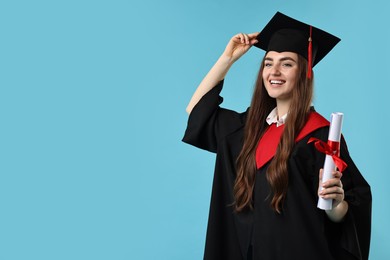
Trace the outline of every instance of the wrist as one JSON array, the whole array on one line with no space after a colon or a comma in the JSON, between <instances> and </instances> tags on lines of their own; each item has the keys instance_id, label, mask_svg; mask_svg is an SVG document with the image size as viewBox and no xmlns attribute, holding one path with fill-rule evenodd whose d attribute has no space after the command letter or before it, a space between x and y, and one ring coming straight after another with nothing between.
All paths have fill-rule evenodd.
<instances>
[{"instance_id":1,"label":"wrist","mask_svg":"<svg viewBox=\"0 0 390 260\"><path fill-rule=\"evenodd\" d=\"M330 210L326 210L326 213L330 220L331 220L334 222L341 222L344 218L348 211L348 203L344 200L341 202L335 207Z\"/></svg>"},{"instance_id":2,"label":"wrist","mask_svg":"<svg viewBox=\"0 0 390 260\"><path fill-rule=\"evenodd\" d=\"M236 60L231 56L228 55L224 53L219 57L218 62L219 62L229 67L233 65Z\"/></svg>"}]
</instances>

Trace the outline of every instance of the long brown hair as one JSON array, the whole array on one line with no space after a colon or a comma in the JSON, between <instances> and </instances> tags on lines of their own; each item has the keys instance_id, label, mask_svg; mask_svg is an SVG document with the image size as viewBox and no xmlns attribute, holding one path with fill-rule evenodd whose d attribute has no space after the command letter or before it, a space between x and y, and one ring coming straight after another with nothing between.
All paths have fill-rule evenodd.
<instances>
[{"instance_id":1,"label":"long brown hair","mask_svg":"<svg viewBox=\"0 0 390 260\"><path fill-rule=\"evenodd\" d=\"M267 179L270 185L273 196L271 202L271 206L276 212L281 213L281 209L286 196L288 185L288 160L294 145L296 137L304 125L309 114L313 93L313 77L308 80L306 76L307 62L302 56L298 55L298 78L296 86L292 89L292 97L287 119L286 120L283 133L275 155L270 164L267 170ZM234 186L235 210L238 212L248 209L253 209L252 199L255 180L256 168L255 154L259 140L267 128L266 118L272 109L276 107L276 100L268 95L264 85L262 75L264 67L264 61L265 55L261 64L256 83L245 127L243 147L237 159L237 175Z\"/></svg>"}]
</instances>

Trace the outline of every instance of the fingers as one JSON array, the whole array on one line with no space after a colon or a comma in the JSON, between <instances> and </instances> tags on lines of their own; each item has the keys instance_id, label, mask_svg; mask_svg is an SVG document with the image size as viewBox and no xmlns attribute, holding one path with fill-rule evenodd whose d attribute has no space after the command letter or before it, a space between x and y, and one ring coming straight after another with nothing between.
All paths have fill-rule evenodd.
<instances>
[{"instance_id":1,"label":"fingers","mask_svg":"<svg viewBox=\"0 0 390 260\"><path fill-rule=\"evenodd\" d=\"M321 191L320 191L319 195L322 197L327 196L324 198L327 198L339 195L343 195L344 193L344 191L341 187L337 186L332 186L332 187L324 189Z\"/></svg>"},{"instance_id":2,"label":"fingers","mask_svg":"<svg viewBox=\"0 0 390 260\"><path fill-rule=\"evenodd\" d=\"M333 177L341 179L340 178L342 177L342 173L338 171L335 171L332 173Z\"/></svg>"},{"instance_id":3,"label":"fingers","mask_svg":"<svg viewBox=\"0 0 390 260\"><path fill-rule=\"evenodd\" d=\"M340 182L338 183L334 183L330 182L327 184L322 186L324 187L320 190L318 195L323 198L326 199L333 199L341 202L344 198L344 191Z\"/></svg>"},{"instance_id":4,"label":"fingers","mask_svg":"<svg viewBox=\"0 0 390 260\"><path fill-rule=\"evenodd\" d=\"M323 176L323 169L322 168L320 169L319 178L320 184L321 184Z\"/></svg>"},{"instance_id":5,"label":"fingers","mask_svg":"<svg viewBox=\"0 0 390 260\"><path fill-rule=\"evenodd\" d=\"M253 45L257 43L259 41L255 38L256 34L248 34L240 33L233 36L226 47L224 52L223 55L228 58L230 62L234 63L236 61L249 50L252 46Z\"/></svg>"},{"instance_id":6,"label":"fingers","mask_svg":"<svg viewBox=\"0 0 390 260\"><path fill-rule=\"evenodd\" d=\"M259 34L259 32L254 32L256 33L251 33L247 35L251 38L256 38Z\"/></svg>"},{"instance_id":7,"label":"fingers","mask_svg":"<svg viewBox=\"0 0 390 260\"><path fill-rule=\"evenodd\" d=\"M259 42L258 41L256 38L254 38L250 40L250 44L253 45Z\"/></svg>"},{"instance_id":8,"label":"fingers","mask_svg":"<svg viewBox=\"0 0 390 260\"><path fill-rule=\"evenodd\" d=\"M327 181L322 183L321 185L323 188L327 188L335 186L342 187L342 183L340 179L334 178L331 179Z\"/></svg>"},{"instance_id":9,"label":"fingers","mask_svg":"<svg viewBox=\"0 0 390 260\"><path fill-rule=\"evenodd\" d=\"M244 40L245 44L249 44L249 38L247 34L243 34L244 36Z\"/></svg>"},{"instance_id":10,"label":"fingers","mask_svg":"<svg viewBox=\"0 0 390 260\"><path fill-rule=\"evenodd\" d=\"M256 37L258 34L259 33L254 33L248 34L240 33L234 36L234 38L238 40L241 44L250 45L256 44L259 41L256 38Z\"/></svg>"},{"instance_id":11,"label":"fingers","mask_svg":"<svg viewBox=\"0 0 390 260\"><path fill-rule=\"evenodd\" d=\"M322 183L321 182L323 172L321 168L320 173L320 187L318 195L323 198L326 199L332 199L334 200L334 204L337 205L342 201L344 200L344 192L342 183L340 178L342 177L342 173L338 171L334 171L332 174L332 178Z\"/></svg>"},{"instance_id":12,"label":"fingers","mask_svg":"<svg viewBox=\"0 0 390 260\"><path fill-rule=\"evenodd\" d=\"M240 40L240 43L245 44L249 44L249 39L248 35L243 33L240 33L235 36L235 37Z\"/></svg>"},{"instance_id":13,"label":"fingers","mask_svg":"<svg viewBox=\"0 0 390 260\"><path fill-rule=\"evenodd\" d=\"M321 184L322 179L323 171L321 168L320 173L320 185L324 188L330 187L333 186L337 186L342 187L341 176L342 178L342 173L338 171L336 171L332 172L332 178L322 183Z\"/></svg>"},{"instance_id":14,"label":"fingers","mask_svg":"<svg viewBox=\"0 0 390 260\"><path fill-rule=\"evenodd\" d=\"M332 193L326 193L326 190L321 191L319 195L321 198L326 199L333 200L333 207L337 207L344 199L344 194L342 189L341 188L337 188L338 190L334 189Z\"/></svg>"}]
</instances>

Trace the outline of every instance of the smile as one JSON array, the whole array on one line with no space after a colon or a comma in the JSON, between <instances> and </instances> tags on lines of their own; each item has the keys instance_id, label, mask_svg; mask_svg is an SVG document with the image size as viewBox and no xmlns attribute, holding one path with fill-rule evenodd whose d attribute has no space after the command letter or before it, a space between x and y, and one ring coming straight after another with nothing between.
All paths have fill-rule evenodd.
<instances>
[{"instance_id":1,"label":"smile","mask_svg":"<svg viewBox=\"0 0 390 260\"><path fill-rule=\"evenodd\" d=\"M275 84L276 85L280 85L286 82L282 80L270 80L270 82L273 86Z\"/></svg>"}]
</instances>

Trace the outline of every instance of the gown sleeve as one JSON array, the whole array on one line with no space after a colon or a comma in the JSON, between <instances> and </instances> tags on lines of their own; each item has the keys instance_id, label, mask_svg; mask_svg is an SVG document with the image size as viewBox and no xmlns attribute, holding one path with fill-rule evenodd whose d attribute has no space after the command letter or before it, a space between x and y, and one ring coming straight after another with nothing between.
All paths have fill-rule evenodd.
<instances>
[{"instance_id":1,"label":"gown sleeve","mask_svg":"<svg viewBox=\"0 0 390 260\"><path fill-rule=\"evenodd\" d=\"M342 247L359 259L367 260L369 255L371 228L371 221L372 199L370 186L363 177L351 158L344 138L342 138L340 151L341 157L348 165L347 169L343 173L342 181L345 192L345 200L348 202L349 206L348 212L346 217L342 224L347 232L343 232L341 236L341 243ZM352 241L357 241L357 244Z\"/></svg>"},{"instance_id":2,"label":"gown sleeve","mask_svg":"<svg viewBox=\"0 0 390 260\"><path fill-rule=\"evenodd\" d=\"M345 201L347 201L349 206L348 211L343 221L339 223L335 223L331 221L326 217L327 221L325 227L325 232L327 235L330 246L336 259L352 259L367 260L369 255L371 228L371 208L372 200L370 187L351 158L344 138L342 136L340 148L340 156L348 165L344 171L341 179L345 195ZM322 163L320 167L322 168Z\"/></svg>"},{"instance_id":3,"label":"gown sleeve","mask_svg":"<svg viewBox=\"0 0 390 260\"><path fill-rule=\"evenodd\" d=\"M238 113L234 111L222 108L219 105L223 102L223 98L219 95L223 86L223 80L203 96L193 109L189 116L186 130L182 141L205 150L216 153L221 139L240 128L244 125L245 121L244 113Z\"/></svg>"}]
</instances>

